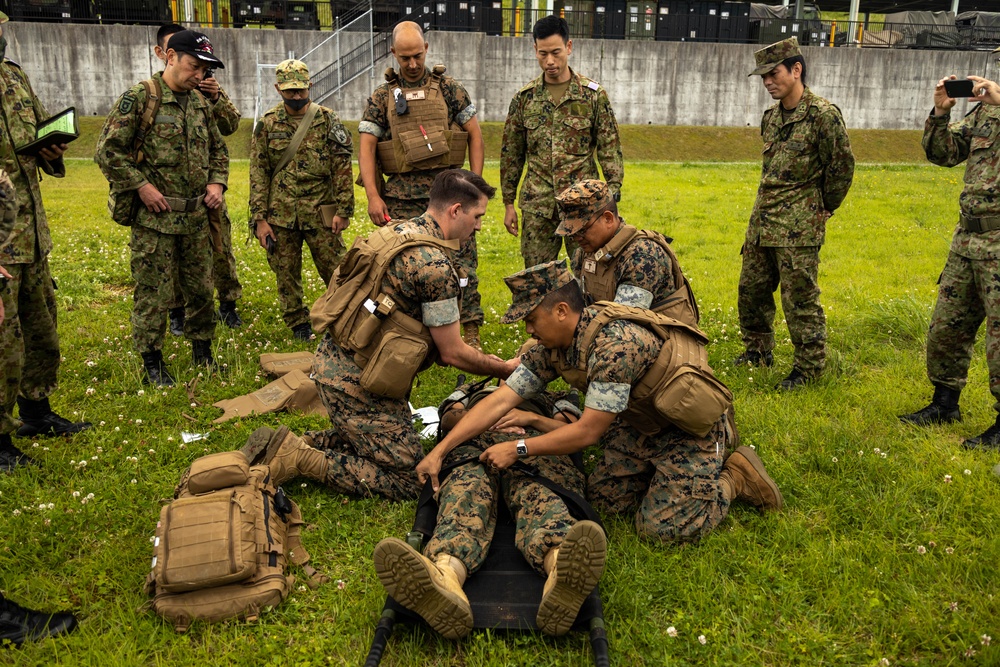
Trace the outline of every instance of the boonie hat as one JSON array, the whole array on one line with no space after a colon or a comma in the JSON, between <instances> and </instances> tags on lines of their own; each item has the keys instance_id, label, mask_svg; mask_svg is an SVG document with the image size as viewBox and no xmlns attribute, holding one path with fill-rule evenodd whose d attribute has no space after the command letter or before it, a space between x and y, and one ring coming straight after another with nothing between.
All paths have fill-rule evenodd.
<instances>
[{"instance_id":1,"label":"boonie hat","mask_svg":"<svg viewBox=\"0 0 1000 667\"><path fill-rule=\"evenodd\" d=\"M179 53L187 53L215 68L225 69L222 61L214 55L214 49L208 37L202 33L190 30L183 30L170 36L167 48Z\"/></svg>"},{"instance_id":2,"label":"boonie hat","mask_svg":"<svg viewBox=\"0 0 1000 667\"><path fill-rule=\"evenodd\" d=\"M299 60L289 59L283 61L277 65L276 72L277 83L279 90L288 90L309 88L310 82L309 70L306 64Z\"/></svg>"},{"instance_id":3,"label":"boonie hat","mask_svg":"<svg viewBox=\"0 0 1000 667\"><path fill-rule=\"evenodd\" d=\"M554 233L561 236L567 236L577 233L614 202L614 198L606 184L602 181L594 179L589 179L578 182L562 191L556 198L557 205L560 211L561 221Z\"/></svg>"},{"instance_id":4,"label":"boonie hat","mask_svg":"<svg viewBox=\"0 0 1000 667\"><path fill-rule=\"evenodd\" d=\"M505 283L512 293L512 304L500 321L505 324L510 324L524 319L533 309L539 305L546 295L562 287L571 282L573 278L566 265L565 260L556 260L534 266L504 278Z\"/></svg>"},{"instance_id":5,"label":"boonie hat","mask_svg":"<svg viewBox=\"0 0 1000 667\"><path fill-rule=\"evenodd\" d=\"M770 72L778 65L782 63L786 59L802 55L798 42L796 37L792 37L762 48L754 53L756 64L756 68L747 76L761 75Z\"/></svg>"}]
</instances>

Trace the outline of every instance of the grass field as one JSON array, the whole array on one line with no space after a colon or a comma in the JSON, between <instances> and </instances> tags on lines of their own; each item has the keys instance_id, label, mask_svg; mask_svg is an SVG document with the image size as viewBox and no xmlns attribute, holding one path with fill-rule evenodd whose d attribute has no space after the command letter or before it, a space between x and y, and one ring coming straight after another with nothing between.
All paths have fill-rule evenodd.
<instances>
[{"instance_id":1,"label":"grass field","mask_svg":"<svg viewBox=\"0 0 1000 667\"><path fill-rule=\"evenodd\" d=\"M756 447L784 493L786 508L766 517L747 507L735 506L722 526L698 545L668 546L636 538L630 518L609 518L609 565L601 585L614 665L903 665L1000 664L1000 649L989 644L1000 616L996 597L1000 482L991 471L1000 454L964 452L961 439L981 432L993 419L982 346L978 344L963 402L964 423L926 429L904 427L895 416L925 405L931 392L923 371L923 338L955 219L962 172L925 166L860 166L848 201L830 222L821 271L831 350L828 375L807 389L785 396L770 388L790 370L791 348L780 320L776 364L769 370L734 369L726 362L741 351L735 306L740 248L760 169L754 164L690 165L632 161L627 165L622 212L627 221L669 234L699 299L713 366L734 391L743 441ZM113 225L105 211L106 185L93 163L72 160L66 180L45 179L43 189L56 246L53 254L64 361L54 406L65 415L93 421L96 427L70 440L19 441L42 465L0 477L0 583L11 598L37 608L75 608L83 620L78 632L60 641L44 641L3 655L18 665L313 665L362 663L384 598L369 557L380 538L407 532L415 505L348 499L310 483L288 489L313 527L303 538L318 568L343 584L296 590L284 604L252 624L199 625L181 636L146 610L141 589L151 554L150 539L160 507L188 463L205 452L237 448L257 426L283 423L298 431L323 427L325 419L273 414L214 426L212 402L263 386L256 360L261 352L309 349L291 342L277 311L273 278L258 247L237 243L246 327L218 332L217 356L230 367L227 376L201 379L192 401L182 388L156 392L142 386L128 322L131 303L127 230ZM476 632L459 644L404 627L390 641L384 665L585 665L591 652L582 634L556 640L534 635ZM507 357L515 351L524 331L496 323L510 297L500 278L520 268L516 241L501 228L502 206L492 202L479 238L486 348ZM412 398L415 406L437 404L452 388L456 371L436 368L421 376ZM229 199L237 237L246 229L247 163L234 162ZM192 378L189 346L169 336L165 351L179 380ZM208 432L208 440L183 446L180 431ZM323 288L309 262L308 298L318 297ZM361 213L353 221L347 237L371 230ZM489 163L486 178L498 182L498 165ZM741 145L732 154L754 153Z\"/></svg>"}]
</instances>

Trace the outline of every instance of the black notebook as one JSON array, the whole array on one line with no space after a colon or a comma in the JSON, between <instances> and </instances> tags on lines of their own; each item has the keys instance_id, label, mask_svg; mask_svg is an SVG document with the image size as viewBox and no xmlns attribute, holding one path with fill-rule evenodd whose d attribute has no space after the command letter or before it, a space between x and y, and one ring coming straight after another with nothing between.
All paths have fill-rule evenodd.
<instances>
[{"instance_id":1,"label":"black notebook","mask_svg":"<svg viewBox=\"0 0 1000 667\"><path fill-rule=\"evenodd\" d=\"M42 149L58 144L68 143L79 137L79 129L74 107L70 107L44 121L37 127L35 140L16 149L16 153L22 155L35 155Z\"/></svg>"}]
</instances>

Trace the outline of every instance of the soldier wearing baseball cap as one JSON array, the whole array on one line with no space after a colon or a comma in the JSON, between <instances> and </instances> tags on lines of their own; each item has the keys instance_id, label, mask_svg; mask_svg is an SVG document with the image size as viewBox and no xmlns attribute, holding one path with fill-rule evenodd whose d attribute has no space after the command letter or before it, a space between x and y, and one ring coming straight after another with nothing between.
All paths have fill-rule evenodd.
<instances>
[{"instance_id":1,"label":"soldier wearing baseball cap","mask_svg":"<svg viewBox=\"0 0 1000 667\"><path fill-rule=\"evenodd\" d=\"M225 65L214 53L214 49L208 37L202 33L190 30L183 30L170 36L168 44L168 50L173 50L178 53L187 53L212 68L224 69Z\"/></svg>"},{"instance_id":2,"label":"soldier wearing baseball cap","mask_svg":"<svg viewBox=\"0 0 1000 667\"><path fill-rule=\"evenodd\" d=\"M806 62L794 36L755 51L755 67L748 76L758 75L775 104L764 112L760 130L765 148L761 180L741 253L742 263L738 292L738 308L745 351L734 360L736 364L767 366L774 364L774 292L780 284L784 313L794 350L791 372L774 388L794 390L819 377L824 372L826 357L826 328L818 281L819 251L825 239L826 223L845 199L852 182L855 162L843 118L838 107L813 93L806 84Z\"/></svg>"},{"instance_id":3,"label":"soldier wearing baseball cap","mask_svg":"<svg viewBox=\"0 0 1000 667\"><path fill-rule=\"evenodd\" d=\"M576 183L556 196L556 201L561 219L555 234L572 237L578 247L571 259L572 272L580 282L589 302L612 301L626 305L655 310L694 326L698 325L698 309L689 284L670 245L673 240L655 231L641 230L624 222L618 212L618 205L609 187L600 180L588 179Z\"/></svg>"},{"instance_id":4,"label":"soldier wearing baseball cap","mask_svg":"<svg viewBox=\"0 0 1000 667\"><path fill-rule=\"evenodd\" d=\"M308 89L312 86L307 65L303 61L292 59L288 59L278 64L276 70L276 87L278 91Z\"/></svg>"}]
</instances>

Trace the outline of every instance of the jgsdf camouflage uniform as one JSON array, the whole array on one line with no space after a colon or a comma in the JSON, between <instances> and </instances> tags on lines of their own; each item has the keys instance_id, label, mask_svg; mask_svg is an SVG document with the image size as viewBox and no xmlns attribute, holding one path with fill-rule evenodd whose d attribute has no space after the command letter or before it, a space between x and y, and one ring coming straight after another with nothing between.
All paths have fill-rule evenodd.
<instances>
[{"instance_id":1,"label":"jgsdf camouflage uniform","mask_svg":"<svg viewBox=\"0 0 1000 667\"><path fill-rule=\"evenodd\" d=\"M826 328L818 283L819 251L824 241L826 222L843 201L852 183L855 161L840 109L805 88L798 105L790 115L783 115L780 101L766 111L761 120L761 135L764 143L761 181L741 253L743 257L738 296L740 323L747 351L764 355L775 347L773 323L776 312L773 294L780 284L783 310L795 350L793 367L808 379L818 376L824 370L826 354ZM755 52L758 68L753 74L769 72L775 63L801 54L793 37Z\"/></svg>"},{"instance_id":2,"label":"jgsdf camouflage uniform","mask_svg":"<svg viewBox=\"0 0 1000 667\"><path fill-rule=\"evenodd\" d=\"M622 185L624 169L618 126L606 92L596 82L578 75L570 69L571 77L569 86L558 104L554 103L541 75L518 92L511 101L504 128L500 166L503 201L505 205L513 205L522 173L527 164L519 202L522 214L520 246L526 268L553 260L558 256L563 240L554 234L559 222L555 196L582 179L599 179L597 161L612 193L618 193ZM567 252L571 257L576 246L567 239Z\"/></svg>"},{"instance_id":3,"label":"jgsdf camouflage uniform","mask_svg":"<svg viewBox=\"0 0 1000 667\"><path fill-rule=\"evenodd\" d=\"M437 175L450 167L442 167L434 169L416 170L405 173L387 174L384 186L383 198L392 220L408 220L422 215L427 209L431 184ZM475 233L470 238L462 242L459 250L453 257L454 266L467 277L467 283L462 287L461 324L473 323L482 324L485 318L481 305L481 296L478 289L478 251ZM390 84L386 82L378 86L369 98L357 132L371 134L379 141L389 141L391 137L388 107L393 101ZM446 75L441 77L440 90L448 109L448 125L456 124L463 127L476 116L477 110L464 86L452 77ZM403 90L428 86L432 70L425 68L424 76L418 82L409 82L401 76L397 78L399 87Z\"/></svg>"},{"instance_id":4,"label":"jgsdf camouflage uniform","mask_svg":"<svg viewBox=\"0 0 1000 667\"><path fill-rule=\"evenodd\" d=\"M253 133L250 152L250 224L252 229L260 222L267 222L272 227L276 241L274 254L268 252L268 262L277 279L278 294L284 322L290 328L309 323L309 310L304 306L301 274L303 241L308 244L314 262L324 284L328 284L345 251L341 235L325 226L320 211L320 205L334 205L338 216L349 220L354 210L354 192L351 164L352 138L333 110L320 106L294 157L272 182L275 168L281 159L301 121L301 117L289 116L282 102L266 112ZM288 72L289 77L295 76L309 84L308 72Z\"/></svg>"},{"instance_id":5,"label":"jgsdf camouflage uniform","mask_svg":"<svg viewBox=\"0 0 1000 667\"><path fill-rule=\"evenodd\" d=\"M12 414L18 395L33 401L43 400L56 389L60 355L54 282L49 269L48 256L53 247L39 185L38 168L55 177L65 176L65 166L62 159L50 163L39 156L15 155L15 147L34 141L37 124L49 116L34 93L26 75L19 65L5 58L0 66L0 74L3 138L0 142L0 168L5 172L2 183L4 216L3 229L6 233L0 234L0 263L11 275L2 291L5 319L0 328L0 435L12 433L18 425ZM0 23L6 22L7 16L0 14ZM15 217L9 217L12 206Z\"/></svg>"},{"instance_id":6,"label":"jgsdf camouflage uniform","mask_svg":"<svg viewBox=\"0 0 1000 667\"><path fill-rule=\"evenodd\" d=\"M1000 413L1000 336L996 324L1000 314L1000 204L995 193L1000 179L1000 106L981 105L961 121L949 125L950 115L936 116L932 114L926 121L922 143L929 161L937 165L951 167L966 161L964 185L960 198L960 220L955 230L947 260L939 279L939 290L928 333L926 359L928 376L932 383L955 391L960 392L966 384L976 334L984 319L988 322L986 329L986 350L990 390L997 402L993 407Z\"/></svg>"},{"instance_id":7,"label":"jgsdf camouflage uniform","mask_svg":"<svg viewBox=\"0 0 1000 667\"><path fill-rule=\"evenodd\" d=\"M212 251L213 279L219 302L231 302L239 300L242 296L242 286L238 280L236 262L232 245L232 226L225 201L220 208L210 212L209 216L218 216L218 223L220 248L216 248L213 242ZM215 102L208 101L220 133L224 138L234 134L239 128L241 115L226 92L220 88L219 97ZM171 310L184 305L180 297L180 283L176 279L173 283L174 296L168 306Z\"/></svg>"},{"instance_id":8,"label":"jgsdf camouflage uniform","mask_svg":"<svg viewBox=\"0 0 1000 667\"><path fill-rule=\"evenodd\" d=\"M200 94L188 94L184 106L158 73L153 75L162 89L161 107L143 145L144 160L139 166L131 155L132 143L146 100L145 88L140 84L125 92L108 115L98 143L95 158L112 187L119 192L135 191L146 182L153 184L164 197L191 200L204 196L208 184L226 185L228 177L228 151L206 99ZM132 273L136 283L134 292L133 339L139 352L153 352L162 349L168 299L172 296L171 281L178 274L186 308L185 337L195 341L211 340L214 336L215 316L213 305L212 257L207 206L200 202L191 212L175 211L152 213L140 204L131 228Z\"/></svg>"},{"instance_id":9,"label":"jgsdf camouflage uniform","mask_svg":"<svg viewBox=\"0 0 1000 667\"><path fill-rule=\"evenodd\" d=\"M618 256L612 259L615 287L613 295L595 295L588 288L587 275L594 272L597 252L585 253L582 248L577 248L572 257L571 267L585 294L594 300L611 300L626 305L647 309L662 302L672 295L676 289L673 273L673 263L669 255L660 244L650 238L637 238L624 248ZM557 195L556 199L562 220L556 231L556 235L567 236L580 232L612 203L610 191L602 181L586 180L575 184ZM619 217L619 227L616 236L626 229L623 218Z\"/></svg>"},{"instance_id":10,"label":"jgsdf camouflage uniform","mask_svg":"<svg viewBox=\"0 0 1000 667\"><path fill-rule=\"evenodd\" d=\"M415 499L420 489L414 468L423 456L419 435L413 427L407 400L389 398L370 393L360 386L361 371L351 355L334 343L331 333L327 332L317 350L314 366L314 377L334 428L342 442L329 456L326 484L341 492L357 495L380 495L391 500ZM383 293L390 297L402 313L421 321L430 328L448 325L459 321L460 288L457 275L446 252L430 246L415 246L402 251L389 265L382 284ZM395 226L396 231L431 235L444 240L443 234L432 217L425 215Z\"/></svg>"}]
</instances>

